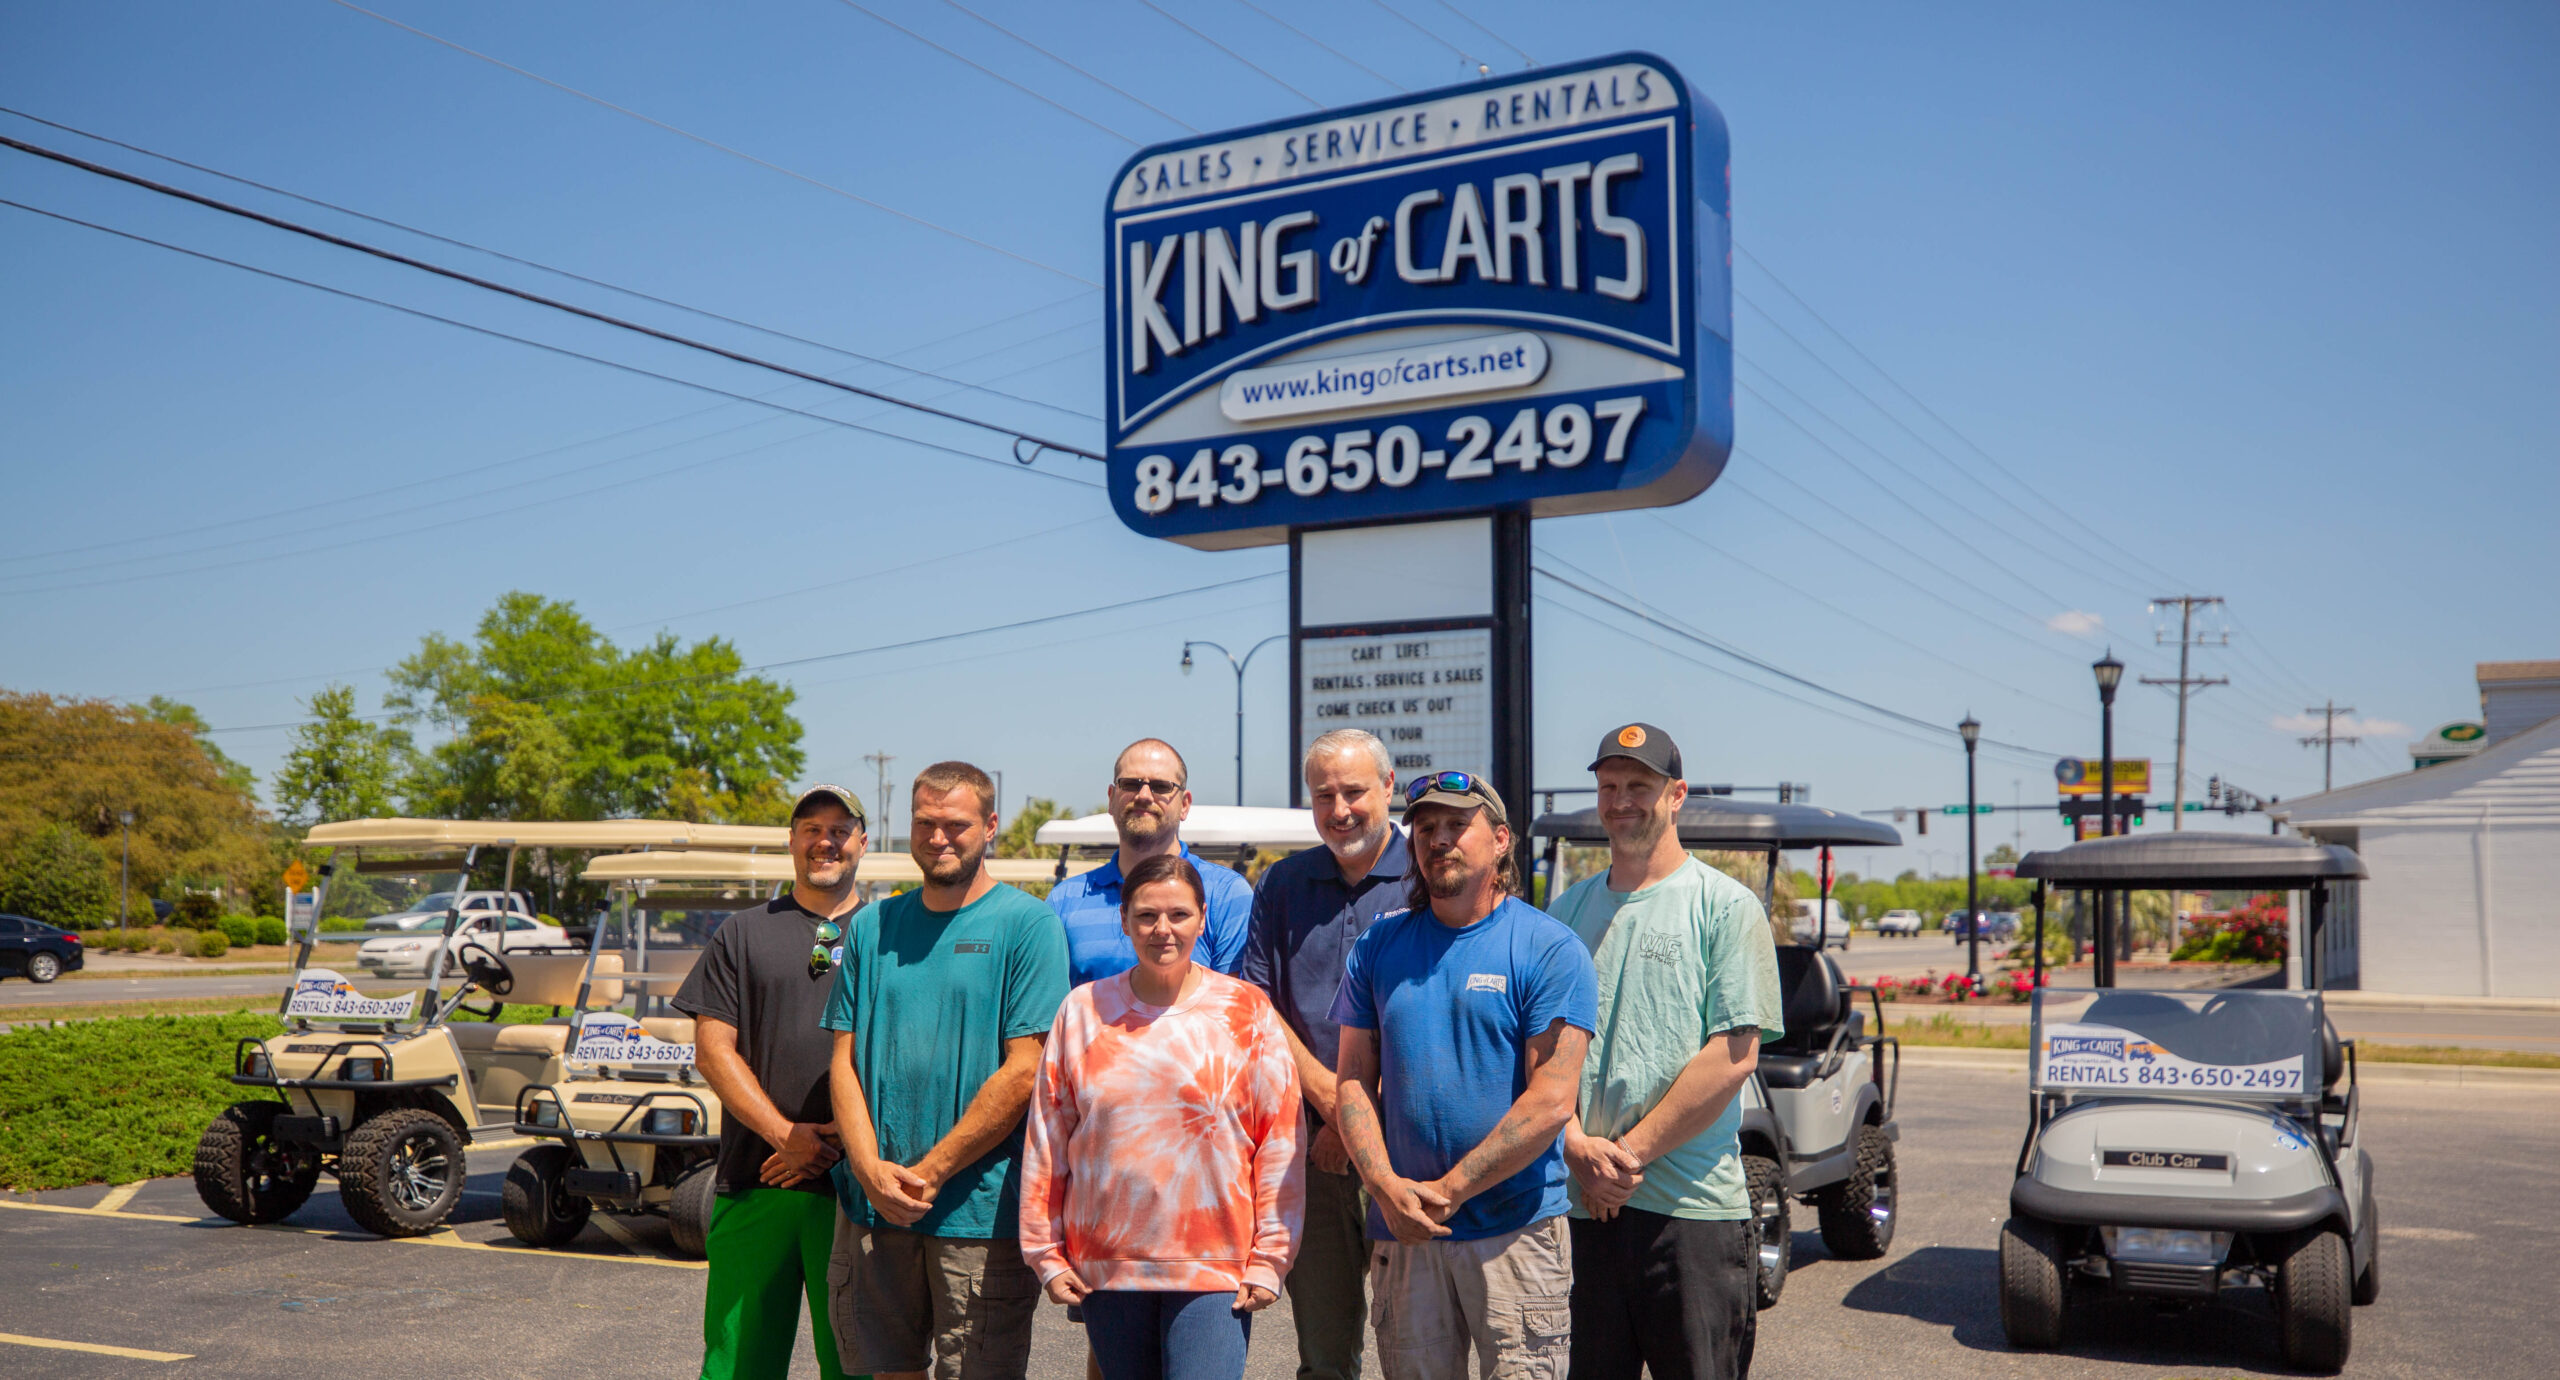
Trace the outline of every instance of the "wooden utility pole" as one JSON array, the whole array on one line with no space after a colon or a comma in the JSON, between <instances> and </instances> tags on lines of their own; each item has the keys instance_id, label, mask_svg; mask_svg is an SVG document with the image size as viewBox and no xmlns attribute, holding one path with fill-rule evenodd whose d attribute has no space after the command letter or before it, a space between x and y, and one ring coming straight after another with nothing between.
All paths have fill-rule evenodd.
<instances>
[{"instance_id":1,"label":"wooden utility pole","mask_svg":"<svg viewBox=\"0 0 2560 1380\"><path fill-rule=\"evenodd\" d=\"M2323 729L2318 733L2298 739L2303 746L2321 745L2324 755L2324 792L2332 788L2334 747L2339 741L2353 745L2361 741L2358 736L2339 736L2335 731L2336 717L2342 714L2351 715L2357 711L2351 706L2341 707L2328 700L2323 706L2306 708L2305 714L2323 714Z\"/></svg>"},{"instance_id":2,"label":"wooden utility pole","mask_svg":"<svg viewBox=\"0 0 2560 1380\"><path fill-rule=\"evenodd\" d=\"M2198 607L2224 603L2220 596L2163 596L2152 601L2155 608L2174 603L2181 607L2179 675L2175 678L2141 677L2142 684L2176 687L2178 700L2173 784L2172 831L2182 831L2189 691L2229 683L2226 677L2194 677L2189 674L2190 648L2201 645L2228 646L2228 632L2214 638L2198 639L2193 630L2193 615ZM2164 635L2155 632L2155 642L2165 641Z\"/></svg>"}]
</instances>

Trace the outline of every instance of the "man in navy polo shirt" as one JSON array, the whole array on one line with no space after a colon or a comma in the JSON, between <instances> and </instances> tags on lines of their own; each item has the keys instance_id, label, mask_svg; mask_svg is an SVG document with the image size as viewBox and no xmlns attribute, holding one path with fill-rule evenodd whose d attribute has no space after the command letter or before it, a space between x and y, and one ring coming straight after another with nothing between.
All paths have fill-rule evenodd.
<instances>
[{"instance_id":1,"label":"man in navy polo shirt","mask_svg":"<svg viewBox=\"0 0 2560 1380\"><path fill-rule=\"evenodd\" d=\"M1236 972L1244 950L1253 892L1250 884L1232 870L1202 858L1180 842L1179 827L1191 808L1186 764L1174 747L1158 739L1142 739L1126 747L1116 760L1107 794L1107 806L1120 840L1113 857L1101 867L1055 884L1048 899L1066 931L1071 983L1079 985L1127 971L1136 965L1135 952L1121 925L1121 880L1128 870L1150 856L1178 851L1199 870L1206 886L1207 921L1195 951L1195 961L1232 976Z\"/></svg>"},{"instance_id":2,"label":"man in navy polo shirt","mask_svg":"<svg viewBox=\"0 0 2560 1380\"><path fill-rule=\"evenodd\" d=\"M1481 1375L1509 1380L1564 1380L1570 1343L1572 1263L1566 1225L1567 1175L1558 1137L1575 1110L1583 1058L1598 1021L1595 970L1588 950L1572 931L1522 900L1504 803L1488 782L1470 772L1440 770L1407 786L1413 907L1375 921L1354 945L1333 1017L1341 1024L1336 1124L1371 1198L1368 1236L1378 1244L1371 1274L1380 1362L1387 1380L1463 1380L1470 1345Z\"/></svg>"},{"instance_id":3,"label":"man in navy polo shirt","mask_svg":"<svg viewBox=\"0 0 2560 1380\"><path fill-rule=\"evenodd\" d=\"M1388 815L1396 783L1392 757L1382 740L1362 729L1336 729L1310 743L1301 766L1320 843L1271 865L1255 893L1241 976L1268 995L1287 1029L1314 1135L1310 1143L1304 1224L1295 1265L1286 1280L1299 1349L1299 1380L1358 1380L1367 1312L1363 1279L1368 1253L1360 1188L1336 1128L1338 1027L1331 1014L1351 947L1379 916L1405 908L1409 847Z\"/></svg>"}]
</instances>

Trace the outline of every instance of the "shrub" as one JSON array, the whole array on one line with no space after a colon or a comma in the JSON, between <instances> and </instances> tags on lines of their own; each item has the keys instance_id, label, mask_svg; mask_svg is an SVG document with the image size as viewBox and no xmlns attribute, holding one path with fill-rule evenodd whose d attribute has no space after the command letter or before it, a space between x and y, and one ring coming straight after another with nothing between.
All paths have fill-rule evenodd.
<instances>
[{"instance_id":1,"label":"shrub","mask_svg":"<svg viewBox=\"0 0 2560 1380\"><path fill-rule=\"evenodd\" d=\"M284 945L290 941L290 934L286 923L282 918L273 916L260 916L255 921L254 943L261 945Z\"/></svg>"},{"instance_id":2,"label":"shrub","mask_svg":"<svg viewBox=\"0 0 2560 1380\"><path fill-rule=\"evenodd\" d=\"M221 914L218 898L207 892L190 891L183 894L176 904L172 917L173 925L196 931L212 930L218 924Z\"/></svg>"},{"instance_id":3,"label":"shrub","mask_svg":"<svg viewBox=\"0 0 2560 1380\"><path fill-rule=\"evenodd\" d=\"M244 916L224 916L217 923L218 930L232 947L246 947L258 942L258 924L255 918Z\"/></svg>"},{"instance_id":4,"label":"shrub","mask_svg":"<svg viewBox=\"0 0 2560 1380\"><path fill-rule=\"evenodd\" d=\"M2187 936L2171 957L2175 960L2223 962L2282 962L2286 951L2288 912L2274 897L2264 894L2252 897L2246 905L2225 914L2199 916L2191 922Z\"/></svg>"},{"instance_id":5,"label":"shrub","mask_svg":"<svg viewBox=\"0 0 2560 1380\"><path fill-rule=\"evenodd\" d=\"M344 916L324 917L320 922L319 929L323 932L339 933L344 932L357 932L363 930L364 922L360 918Z\"/></svg>"},{"instance_id":6,"label":"shrub","mask_svg":"<svg viewBox=\"0 0 2560 1380\"><path fill-rule=\"evenodd\" d=\"M1970 985L1965 974L1951 972L1941 980L1939 986L1941 995L1948 1001L1960 1003L1969 999L1972 994Z\"/></svg>"},{"instance_id":7,"label":"shrub","mask_svg":"<svg viewBox=\"0 0 2560 1380\"><path fill-rule=\"evenodd\" d=\"M2012 1003L2024 1003L2030 999L2036 987L2033 975L2026 971L2013 971L2003 976L1994 986L1994 990L2007 996Z\"/></svg>"},{"instance_id":8,"label":"shrub","mask_svg":"<svg viewBox=\"0 0 2560 1380\"><path fill-rule=\"evenodd\" d=\"M178 944L173 938L163 936L152 942L151 947L152 952L163 954L173 954L178 952Z\"/></svg>"},{"instance_id":9,"label":"shrub","mask_svg":"<svg viewBox=\"0 0 2560 1380\"><path fill-rule=\"evenodd\" d=\"M175 928L169 931L159 952L173 952L182 957L198 956L203 932L182 928Z\"/></svg>"},{"instance_id":10,"label":"shrub","mask_svg":"<svg viewBox=\"0 0 2560 1380\"><path fill-rule=\"evenodd\" d=\"M113 872L106 854L88 836L64 824L49 824L30 835L0 863L0 909L68 928L82 928L112 922L117 911Z\"/></svg>"},{"instance_id":11,"label":"shrub","mask_svg":"<svg viewBox=\"0 0 2560 1380\"><path fill-rule=\"evenodd\" d=\"M202 932L196 936L197 956L207 958L218 958L227 953L230 947L230 939L224 930L218 928Z\"/></svg>"},{"instance_id":12,"label":"shrub","mask_svg":"<svg viewBox=\"0 0 2560 1380\"><path fill-rule=\"evenodd\" d=\"M273 1035L279 1027L274 1016L184 1016L82 1021L49 1027L27 1026L0 1037L0 1124L10 1129L0 1140L0 1188L29 1192L92 1182L126 1183L149 1177L186 1174L195 1142L209 1119L243 1094L227 1082L235 1039Z\"/></svg>"},{"instance_id":13,"label":"shrub","mask_svg":"<svg viewBox=\"0 0 2560 1380\"><path fill-rule=\"evenodd\" d=\"M1889 976L1880 976L1873 981L1879 1000L1888 1002L1901 1000L1903 983L1899 979Z\"/></svg>"}]
</instances>

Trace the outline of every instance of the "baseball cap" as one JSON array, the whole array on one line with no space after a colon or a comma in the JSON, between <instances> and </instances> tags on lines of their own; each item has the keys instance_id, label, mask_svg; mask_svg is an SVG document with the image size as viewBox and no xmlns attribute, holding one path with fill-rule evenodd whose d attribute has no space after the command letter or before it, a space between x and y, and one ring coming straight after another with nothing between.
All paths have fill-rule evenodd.
<instances>
[{"instance_id":1,"label":"baseball cap","mask_svg":"<svg viewBox=\"0 0 2560 1380\"><path fill-rule=\"evenodd\" d=\"M836 803L853 815L857 825L867 829L867 813L859 798L851 791L838 785L821 783L802 792L795 803L791 818L796 820L817 803Z\"/></svg>"},{"instance_id":2,"label":"baseball cap","mask_svg":"<svg viewBox=\"0 0 2560 1380\"><path fill-rule=\"evenodd\" d=\"M1641 722L1632 722L1610 731L1602 739L1588 770L1595 770L1604 761L1612 757L1628 758L1667 778L1683 779L1682 759L1678 747L1663 729Z\"/></svg>"},{"instance_id":3,"label":"baseball cap","mask_svg":"<svg viewBox=\"0 0 2560 1380\"><path fill-rule=\"evenodd\" d=\"M1440 771L1419 776L1406 785L1407 810L1426 805L1444 805L1462 809L1485 808L1492 824L1507 827L1507 811L1501 798L1488 779L1477 774L1461 771Z\"/></svg>"}]
</instances>

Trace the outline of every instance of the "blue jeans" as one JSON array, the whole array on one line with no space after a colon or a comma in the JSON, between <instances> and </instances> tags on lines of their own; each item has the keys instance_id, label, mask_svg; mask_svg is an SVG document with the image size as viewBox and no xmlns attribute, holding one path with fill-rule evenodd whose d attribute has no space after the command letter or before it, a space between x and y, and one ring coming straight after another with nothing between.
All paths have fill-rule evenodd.
<instances>
[{"instance_id":1,"label":"blue jeans","mask_svg":"<svg viewBox=\"0 0 2560 1380\"><path fill-rule=\"evenodd\" d=\"M1105 1380L1239 1380L1243 1374L1251 1316L1234 1311L1234 1291L1192 1292L1105 1289L1088 1294L1082 1304L1089 1342Z\"/></svg>"}]
</instances>

